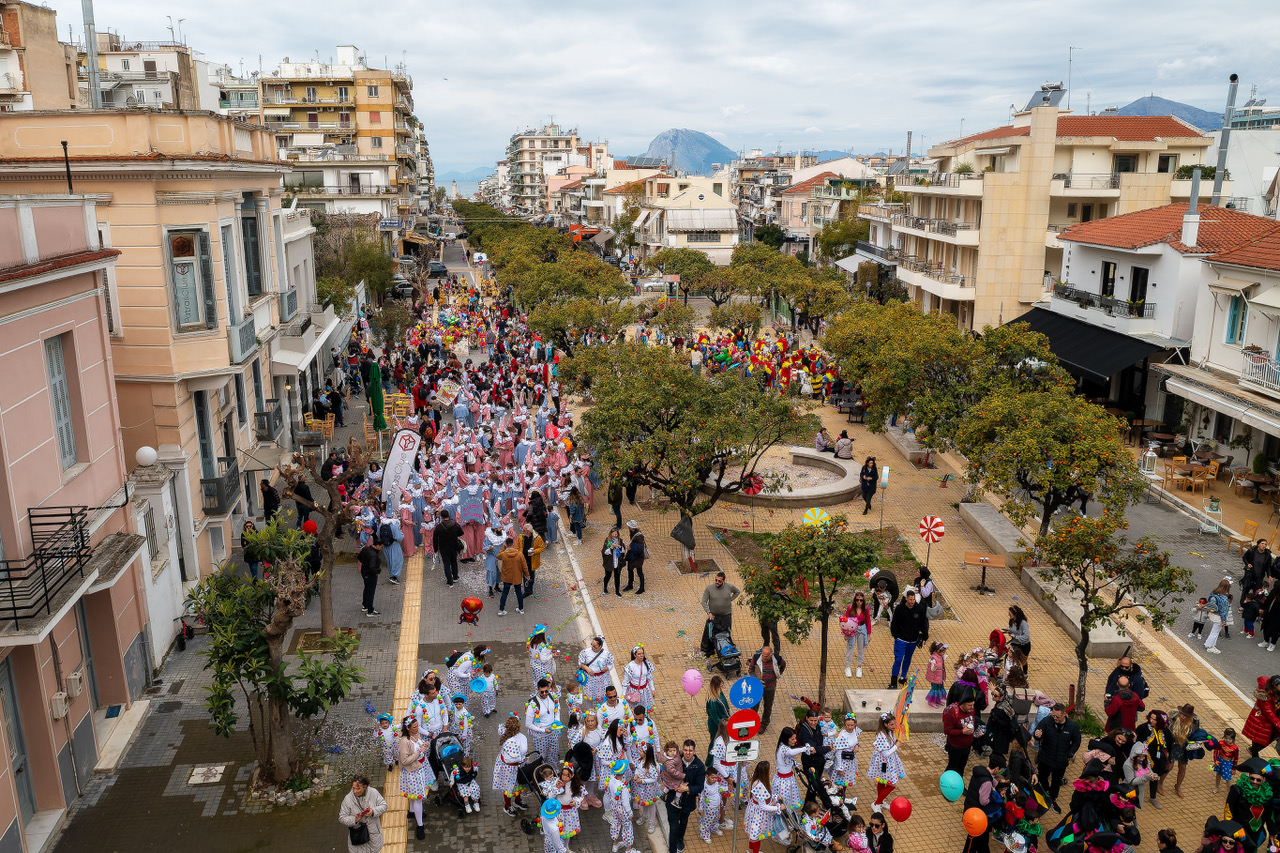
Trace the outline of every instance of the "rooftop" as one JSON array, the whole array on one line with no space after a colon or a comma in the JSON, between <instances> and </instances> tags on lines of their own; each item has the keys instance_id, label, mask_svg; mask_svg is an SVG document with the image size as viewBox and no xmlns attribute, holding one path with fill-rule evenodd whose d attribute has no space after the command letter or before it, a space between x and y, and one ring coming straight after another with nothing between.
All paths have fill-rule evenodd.
<instances>
[{"instance_id":1,"label":"rooftop","mask_svg":"<svg viewBox=\"0 0 1280 853\"><path fill-rule=\"evenodd\" d=\"M1209 254L1214 253L1232 254L1262 237L1280 232L1280 222L1226 208L1208 205L1199 207L1200 222L1196 247L1189 247L1181 242L1183 219L1190 207L1185 201L1079 224L1058 235L1060 240L1131 250L1164 243L1181 253ZM1272 251L1277 258L1273 263L1280 264L1280 243ZM1260 250L1250 257L1263 257L1266 250Z\"/></svg>"},{"instance_id":2,"label":"rooftop","mask_svg":"<svg viewBox=\"0 0 1280 853\"><path fill-rule=\"evenodd\" d=\"M1207 138L1201 131L1174 116L1125 116L1111 115L1077 116L1063 115L1057 119L1057 138L1102 137L1125 141L1151 141L1168 138ZM959 147L971 142L1030 136L1030 126L1006 125L943 143L938 147Z\"/></svg>"},{"instance_id":3,"label":"rooftop","mask_svg":"<svg viewBox=\"0 0 1280 853\"><path fill-rule=\"evenodd\" d=\"M1209 260L1241 266L1280 271L1280 221L1277 227L1248 243L1211 256Z\"/></svg>"},{"instance_id":4,"label":"rooftop","mask_svg":"<svg viewBox=\"0 0 1280 853\"><path fill-rule=\"evenodd\" d=\"M788 188L783 191L783 195L792 195L801 194L808 195L813 188L824 184L829 179L838 179L841 177L834 172L829 171L825 171L820 174L803 181Z\"/></svg>"}]
</instances>

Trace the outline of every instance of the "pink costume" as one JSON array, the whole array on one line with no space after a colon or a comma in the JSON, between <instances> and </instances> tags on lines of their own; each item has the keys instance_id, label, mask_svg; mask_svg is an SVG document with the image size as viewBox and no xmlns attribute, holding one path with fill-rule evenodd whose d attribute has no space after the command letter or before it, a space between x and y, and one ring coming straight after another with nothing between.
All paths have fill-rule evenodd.
<instances>
[{"instance_id":1,"label":"pink costume","mask_svg":"<svg viewBox=\"0 0 1280 853\"><path fill-rule=\"evenodd\" d=\"M413 507L406 493L402 498L399 508L401 527L404 538L401 544L404 557L413 557L416 551L414 543L412 513Z\"/></svg>"}]
</instances>

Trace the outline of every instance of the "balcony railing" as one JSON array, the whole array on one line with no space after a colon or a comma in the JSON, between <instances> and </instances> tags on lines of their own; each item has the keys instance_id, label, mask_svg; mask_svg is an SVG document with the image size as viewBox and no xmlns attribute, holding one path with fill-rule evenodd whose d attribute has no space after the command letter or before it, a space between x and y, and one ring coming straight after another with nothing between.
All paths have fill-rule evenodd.
<instances>
[{"instance_id":1,"label":"balcony railing","mask_svg":"<svg viewBox=\"0 0 1280 853\"><path fill-rule=\"evenodd\" d=\"M900 256L898 262L900 267L923 275L940 283L958 285L962 287L975 287L975 282L971 277L967 277L954 271L945 271L940 263L931 261L924 261L908 256Z\"/></svg>"},{"instance_id":2,"label":"balcony railing","mask_svg":"<svg viewBox=\"0 0 1280 853\"><path fill-rule=\"evenodd\" d=\"M1119 189L1120 174L1114 173L1062 173L1054 176L1054 178L1063 180L1065 188L1074 189Z\"/></svg>"},{"instance_id":3,"label":"balcony railing","mask_svg":"<svg viewBox=\"0 0 1280 853\"><path fill-rule=\"evenodd\" d=\"M1274 391L1280 391L1280 364L1269 353L1258 351L1246 351L1243 358L1241 375L1242 379L1265 387Z\"/></svg>"},{"instance_id":4,"label":"balcony railing","mask_svg":"<svg viewBox=\"0 0 1280 853\"><path fill-rule=\"evenodd\" d=\"M221 472L218 476L200 479L203 498L203 513L209 516L221 516L229 514L239 497L239 469L236 457L218 457L217 462Z\"/></svg>"},{"instance_id":5,"label":"balcony railing","mask_svg":"<svg viewBox=\"0 0 1280 853\"><path fill-rule=\"evenodd\" d=\"M905 206L901 203L885 203L883 204L860 204L858 208L858 215L883 219L888 219L894 215L903 213Z\"/></svg>"},{"instance_id":6,"label":"balcony railing","mask_svg":"<svg viewBox=\"0 0 1280 853\"><path fill-rule=\"evenodd\" d=\"M891 223L896 227L903 227L950 236L955 236L958 231L977 230L979 223L961 222L912 216L905 214L898 214L891 217Z\"/></svg>"},{"instance_id":7,"label":"balcony railing","mask_svg":"<svg viewBox=\"0 0 1280 853\"><path fill-rule=\"evenodd\" d=\"M231 326L228 336L231 362L235 364L243 363L257 348L257 341L254 316L251 312L239 323Z\"/></svg>"},{"instance_id":8,"label":"balcony railing","mask_svg":"<svg viewBox=\"0 0 1280 853\"><path fill-rule=\"evenodd\" d=\"M1144 301L1136 302L1088 292L1065 284L1053 284L1053 293L1055 297L1076 302L1078 306L1101 311L1112 317L1153 318L1156 310L1156 304Z\"/></svg>"},{"instance_id":9,"label":"balcony railing","mask_svg":"<svg viewBox=\"0 0 1280 853\"><path fill-rule=\"evenodd\" d=\"M276 439L281 433L283 426L283 409L278 399L270 398L265 400L266 410L255 412L255 435L259 440L268 441Z\"/></svg>"},{"instance_id":10,"label":"balcony railing","mask_svg":"<svg viewBox=\"0 0 1280 853\"><path fill-rule=\"evenodd\" d=\"M267 127L273 130L317 130L328 131L355 130L355 121L348 120L327 122L317 121L266 121Z\"/></svg>"},{"instance_id":11,"label":"balcony railing","mask_svg":"<svg viewBox=\"0 0 1280 853\"><path fill-rule=\"evenodd\" d=\"M347 185L286 185L286 190L301 195L390 195L396 193L396 187L375 185L362 183Z\"/></svg>"},{"instance_id":12,"label":"balcony railing","mask_svg":"<svg viewBox=\"0 0 1280 853\"><path fill-rule=\"evenodd\" d=\"M965 181L982 181L985 173L979 172L972 173L940 173L924 176L915 176L913 181L909 182L901 188L907 192L913 186L958 188Z\"/></svg>"},{"instance_id":13,"label":"balcony railing","mask_svg":"<svg viewBox=\"0 0 1280 853\"><path fill-rule=\"evenodd\" d=\"M859 240L855 242L857 249L876 256L890 262L896 262L899 256L897 250L890 248L877 246L867 241Z\"/></svg>"},{"instance_id":14,"label":"balcony railing","mask_svg":"<svg viewBox=\"0 0 1280 853\"><path fill-rule=\"evenodd\" d=\"M298 304L297 291L296 287L279 294L279 307L280 321L282 324L291 320L297 313Z\"/></svg>"},{"instance_id":15,"label":"balcony railing","mask_svg":"<svg viewBox=\"0 0 1280 853\"><path fill-rule=\"evenodd\" d=\"M20 629L21 620L36 617L42 613L52 616L56 598L65 587L84 577L92 550L89 543L89 509L85 507L43 507L28 510L28 521L33 547L31 555L23 560L0 560L0 614L6 622L12 620L15 629Z\"/></svg>"}]
</instances>

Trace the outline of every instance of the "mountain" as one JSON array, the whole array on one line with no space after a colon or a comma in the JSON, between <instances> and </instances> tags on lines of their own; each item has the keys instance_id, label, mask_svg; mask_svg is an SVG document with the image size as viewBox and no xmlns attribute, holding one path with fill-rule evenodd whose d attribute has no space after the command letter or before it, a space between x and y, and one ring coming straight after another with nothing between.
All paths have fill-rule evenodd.
<instances>
[{"instance_id":1,"label":"mountain","mask_svg":"<svg viewBox=\"0 0 1280 853\"><path fill-rule=\"evenodd\" d=\"M650 144L644 156L668 161L674 151L676 169L692 174L708 174L711 170L711 164L718 163L727 166L736 156L735 152L707 134L692 129L669 129L659 134Z\"/></svg>"},{"instance_id":2,"label":"mountain","mask_svg":"<svg viewBox=\"0 0 1280 853\"><path fill-rule=\"evenodd\" d=\"M820 163L852 156L847 151L835 150L825 150L816 152L817 160Z\"/></svg>"},{"instance_id":3,"label":"mountain","mask_svg":"<svg viewBox=\"0 0 1280 853\"><path fill-rule=\"evenodd\" d=\"M1215 113L1186 104L1151 95L1138 99L1116 111L1119 115L1140 116L1156 116L1173 115L1206 132L1222 129L1222 113Z\"/></svg>"},{"instance_id":4,"label":"mountain","mask_svg":"<svg viewBox=\"0 0 1280 853\"><path fill-rule=\"evenodd\" d=\"M465 171L461 171L453 170L436 174L435 179L438 185L446 184L451 181L456 180L461 182L465 181L470 182L478 181L490 175L494 170L492 167L478 167Z\"/></svg>"}]
</instances>

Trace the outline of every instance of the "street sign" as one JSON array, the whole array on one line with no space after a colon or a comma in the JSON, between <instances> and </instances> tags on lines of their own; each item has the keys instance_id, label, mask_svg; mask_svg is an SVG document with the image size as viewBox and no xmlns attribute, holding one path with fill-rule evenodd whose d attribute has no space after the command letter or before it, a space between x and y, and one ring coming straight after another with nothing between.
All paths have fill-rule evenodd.
<instances>
[{"instance_id":1,"label":"street sign","mask_svg":"<svg viewBox=\"0 0 1280 853\"><path fill-rule=\"evenodd\" d=\"M752 474L743 480L742 492L749 496L754 496L760 494L763 490L764 482L761 476L757 474Z\"/></svg>"},{"instance_id":2,"label":"street sign","mask_svg":"<svg viewBox=\"0 0 1280 853\"><path fill-rule=\"evenodd\" d=\"M750 709L743 709L737 711L729 717L727 725L728 734L731 740L738 741L747 741L755 737L761 724L761 719L757 713Z\"/></svg>"},{"instance_id":3,"label":"street sign","mask_svg":"<svg viewBox=\"0 0 1280 853\"><path fill-rule=\"evenodd\" d=\"M733 744L726 754L726 761L730 760L734 763L750 763L757 759L759 752L759 740L750 740Z\"/></svg>"},{"instance_id":4,"label":"street sign","mask_svg":"<svg viewBox=\"0 0 1280 853\"><path fill-rule=\"evenodd\" d=\"M760 679L750 676L745 676L736 680L729 690L729 702L735 707L740 709L751 708L759 704L763 699L763 685Z\"/></svg>"},{"instance_id":5,"label":"street sign","mask_svg":"<svg viewBox=\"0 0 1280 853\"><path fill-rule=\"evenodd\" d=\"M919 529L919 534L923 541L929 544L935 543L941 540L945 533L945 527L942 521L939 517L931 515L927 515L920 520Z\"/></svg>"}]
</instances>

